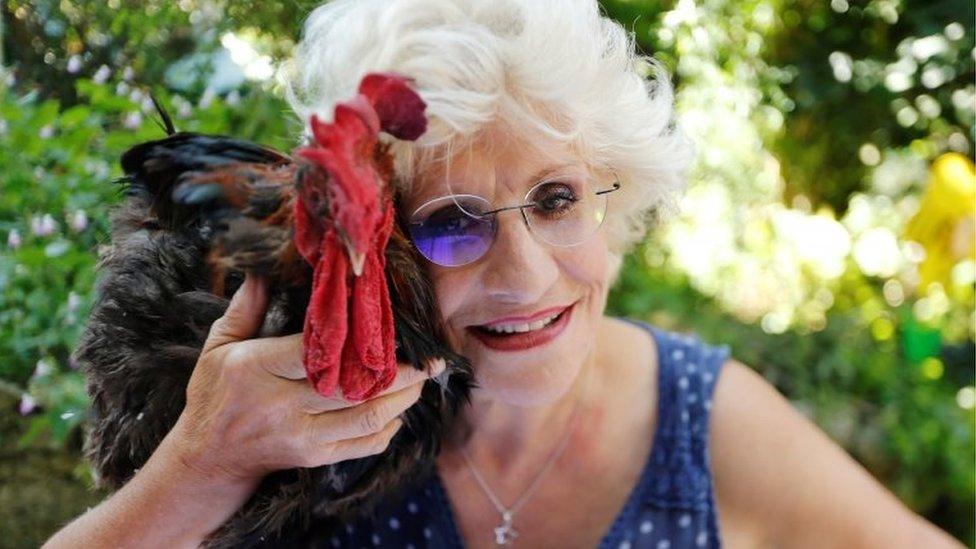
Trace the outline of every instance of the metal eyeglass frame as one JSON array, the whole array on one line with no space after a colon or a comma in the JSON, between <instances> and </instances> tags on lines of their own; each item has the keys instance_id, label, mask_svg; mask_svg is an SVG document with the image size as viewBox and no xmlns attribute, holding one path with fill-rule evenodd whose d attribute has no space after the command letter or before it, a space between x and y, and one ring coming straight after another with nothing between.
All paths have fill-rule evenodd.
<instances>
[{"instance_id":1,"label":"metal eyeglass frame","mask_svg":"<svg viewBox=\"0 0 976 549\"><path fill-rule=\"evenodd\" d=\"M449 194L431 199L417 207L408 219L410 225L423 223L423 221L413 221L417 213L432 203L450 198L462 212L470 217L479 220L507 210L517 209L521 212L523 221L530 232L550 245L560 247L572 247L584 243L596 233L605 220L605 216L591 234L579 241L568 245L555 244L545 239L534 230L525 213L525 208L536 207L538 203L527 199L543 184L558 181L559 177L550 176L537 183L530 188L523 199L524 203L510 206L506 206L478 214L474 214L468 211L454 200L457 197L468 197L478 199L490 205L488 200L478 195L468 194ZM604 195L613 192L622 187L616 172L611 171L614 180L610 188L597 191L593 194ZM464 263L455 266L461 266L468 263ZM476 261L476 258L468 262Z\"/></svg>"}]
</instances>

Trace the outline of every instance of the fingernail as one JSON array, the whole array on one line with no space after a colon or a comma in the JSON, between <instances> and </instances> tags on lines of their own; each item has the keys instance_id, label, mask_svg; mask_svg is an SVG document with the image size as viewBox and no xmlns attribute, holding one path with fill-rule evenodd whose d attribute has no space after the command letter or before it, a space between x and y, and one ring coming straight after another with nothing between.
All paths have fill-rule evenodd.
<instances>
[{"instance_id":1,"label":"fingernail","mask_svg":"<svg viewBox=\"0 0 976 549\"><path fill-rule=\"evenodd\" d=\"M260 276L248 273L245 277L244 283L241 285L241 289L244 294L249 300L256 298L262 281Z\"/></svg>"}]
</instances>

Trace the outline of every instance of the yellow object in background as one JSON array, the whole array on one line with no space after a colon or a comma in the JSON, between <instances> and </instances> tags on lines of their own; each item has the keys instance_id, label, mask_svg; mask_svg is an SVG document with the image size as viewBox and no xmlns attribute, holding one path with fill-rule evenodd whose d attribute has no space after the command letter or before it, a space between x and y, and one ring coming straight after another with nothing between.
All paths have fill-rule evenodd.
<instances>
[{"instance_id":1,"label":"yellow object in background","mask_svg":"<svg viewBox=\"0 0 976 549\"><path fill-rule=\"evenodd\" d=\"M929 182L926 188L918 211L907 224L904 237L921 244L927 253L920 267L920 280L919 293L924 295L931 282L939 282L946 286L949 282L952 267L959 261L967 257L976 259L976 165L967 157L958 153L947 153L938 157L932 164Z\"/></svg>"}]
</instances>

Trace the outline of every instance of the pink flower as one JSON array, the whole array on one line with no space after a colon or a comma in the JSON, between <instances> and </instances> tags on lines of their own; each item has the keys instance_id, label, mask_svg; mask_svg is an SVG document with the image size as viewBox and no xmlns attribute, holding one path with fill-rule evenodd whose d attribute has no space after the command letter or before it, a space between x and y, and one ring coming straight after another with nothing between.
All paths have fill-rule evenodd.
<instances>
[{"instance_id":1,"label":"pink flower","mask_svg":"<svg viewBox=\"0 0 976 549\"><path fill-rule=\"evenodd\" d=\"M19 404L19 413L24 416L30 414L37 406L35 399L28 393L24 393Z\"/></svg>"}]
</instances>

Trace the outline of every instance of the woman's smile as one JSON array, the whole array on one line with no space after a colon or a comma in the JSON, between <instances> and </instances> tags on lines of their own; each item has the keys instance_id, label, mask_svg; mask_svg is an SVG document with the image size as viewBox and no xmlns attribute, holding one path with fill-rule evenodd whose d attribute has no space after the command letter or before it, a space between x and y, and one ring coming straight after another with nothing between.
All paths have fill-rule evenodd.
<instances>
[{"instance_id":1,"label":"woman's smile","mask_svg":"<svg viewBox=\"0 0 976 549\"><path fill-rule=\"evenodd\" d=\"M492 323L492 327L480 326L468 326L467 331L471 334L487 348L506 352L521 351L545 345L553 341L564 332L571 319L575 302L553 315L531 323Z\"/></svg>"}]
</instances>

